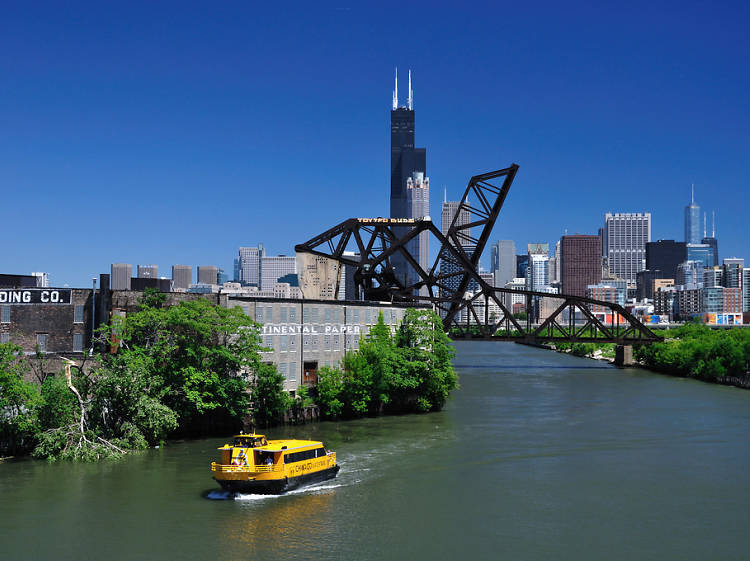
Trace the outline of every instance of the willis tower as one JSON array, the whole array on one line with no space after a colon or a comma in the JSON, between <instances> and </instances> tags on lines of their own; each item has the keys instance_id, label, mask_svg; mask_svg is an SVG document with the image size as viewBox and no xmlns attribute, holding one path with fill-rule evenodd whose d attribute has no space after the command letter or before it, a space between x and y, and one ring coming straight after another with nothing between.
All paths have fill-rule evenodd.
<instances>
[{"instance_id":1,"label":"willis tower","mask_svg":"<svg viewBox=\"0 0 750 561\"><path fill-rule=\"evenodd\" d=\"M412 218L409 207L407 196L407 181L411 178L415 177L415 173L421 174L422 177L426 177L426 148L414 148L415 140L415 114L413 108L413 98L411 84L411 74L409 70L409 88L407 106L398 106L398 79L396 70L396 77L391 115L391 181L390 214L391 218Z\"/></svg>"}]
</instances>

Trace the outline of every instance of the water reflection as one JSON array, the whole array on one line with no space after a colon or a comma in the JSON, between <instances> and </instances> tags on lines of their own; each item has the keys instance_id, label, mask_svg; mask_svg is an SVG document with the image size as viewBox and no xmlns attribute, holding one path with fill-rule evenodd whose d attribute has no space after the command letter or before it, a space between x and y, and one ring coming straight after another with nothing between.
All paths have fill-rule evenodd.
<instances>
[{"instance_id":1,"label":"water reflection","mask_svg":"<svg viewBox=\"0 0 750 561\"><path fill-rule=\"evenodd\" d=\"M284 495L244 495L234 500L241 505L226 522L221 537L221 558L230 559L245 559L265 556L275 550L280 558L299 555L304 556L305 552L315 547L321 535L325 533L332 517L335 489L323 489L314 487Z\"/></svg>"}]
</instances>

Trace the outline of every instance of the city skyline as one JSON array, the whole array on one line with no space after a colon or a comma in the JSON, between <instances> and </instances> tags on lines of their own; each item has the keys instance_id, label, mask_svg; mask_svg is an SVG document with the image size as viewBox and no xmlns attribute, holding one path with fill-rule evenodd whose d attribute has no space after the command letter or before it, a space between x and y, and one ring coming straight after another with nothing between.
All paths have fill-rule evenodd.
<instances>
[{"instance_id":1,"label":"city skyline","mask_svg":"<svg viewBox=\"0 0 750 561\"><path fill-rule=\"evenodd\" d=\"M412 68L420 145L429 147L432 186L455 200L473 174L518 163L521 169L490 240L513 239L520 248L537 241L553 242L565 233L595 233L605 212L651 212L654 239L680 239L689 187L695 183L695 201L703 210L715 210L722 257L749 254L742 211L749 206L743 171L750 121L743 105L749 79L741 69L748 40L741 25L749 8L684 6L677 12L657 7L619 9L617 20L628 24L614 29L607 7L546 5L544 17L528 7L495 8L472 18L455 17L460 13L416 5L403 8L403 18L421 21L405 45L399 23L378 9L299 10L281 21L272 7L240 9L213 19L187 9L171 27L157 24L175 16L169 8L134 4L126 15L103 6L80 4L69 9L10 7L2 23L3 73L11 87L0 92L0 115L7 133L0 141L0 179L4 195L0 218L7 231L24 233L3 252L3 273L49 272L53 285L87 286L113 262L152 263L167 272L174 263L214 263L228 271L238 247L264 241L269 255L292 254L294 245L350 216L388 215L388 112L394 67ZM514 23L498 35L483 27L492 19ZM439 216L440 199L433 197L430 216ZM216 222L210 229L196 228L208 215ZM487 251L481 261L489 269Z\"/></svg>"}]
</instances>

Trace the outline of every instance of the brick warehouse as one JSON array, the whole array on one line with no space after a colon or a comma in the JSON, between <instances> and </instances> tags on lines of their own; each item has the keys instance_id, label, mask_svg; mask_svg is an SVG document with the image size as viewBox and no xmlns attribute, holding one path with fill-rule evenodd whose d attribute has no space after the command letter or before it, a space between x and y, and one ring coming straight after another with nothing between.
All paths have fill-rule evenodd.
<instances>
[{"instance_id":1,"label":"brick warehouse","mask_svg":"<svg viewBox=\"0 0 750 561\"><path fill-rule=\"evenodd\" d=\"M401 321L408 305L377 302L241 297L217 294L166 293L166 306L201 298L223 307L239 307L249 316L263 326L261 332L264 346L271 350L262 353L262 361L276 365L285 378L285 389L293 393L301 385L311 385L317 381L317 371L321 366L337 364L347 351L358 348L360 339L367 334L381 312L393 330ZM97 290L94 298L94 289L44 288L0 288L0 334L2 341L19 345L27 355L35 355L38 349L45 358L45 372L54 373L61 369L61 357L81 359L85 350L91 348L92 317L96 317L94 330L108 323L113 314L124 316L137 310L143 292L130 290L109 290L109 275L102 274L99 285L107 288Z\"/></svg>"}]
</instances>

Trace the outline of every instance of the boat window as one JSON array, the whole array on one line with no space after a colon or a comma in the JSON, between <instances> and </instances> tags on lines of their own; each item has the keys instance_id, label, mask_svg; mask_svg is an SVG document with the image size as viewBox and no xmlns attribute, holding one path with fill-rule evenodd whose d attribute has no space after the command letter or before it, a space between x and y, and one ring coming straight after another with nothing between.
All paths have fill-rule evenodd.
<instances>
[{"instance_id":1,"label":"boat window","mask_svg":"<svg viewBox=\"0 0 750 561\"><path fill-rule=\"evenodd\" d=\"M317 457L325 456L325 451L322 447L318 449L314 449L298 452L287 454L284 457L284 463L291 463L313 459Z\"/></svg>"},{"instance_id":2,"label":"boat window","mask_svg":"<svg viewBox=\"0 0 750 561\"><path fill-rule=\"evenodd\" d=\"M250 438L238 437L234 439L234 446L243 447L249 447L250 445Z\"/></svg>"}]
</instances>

